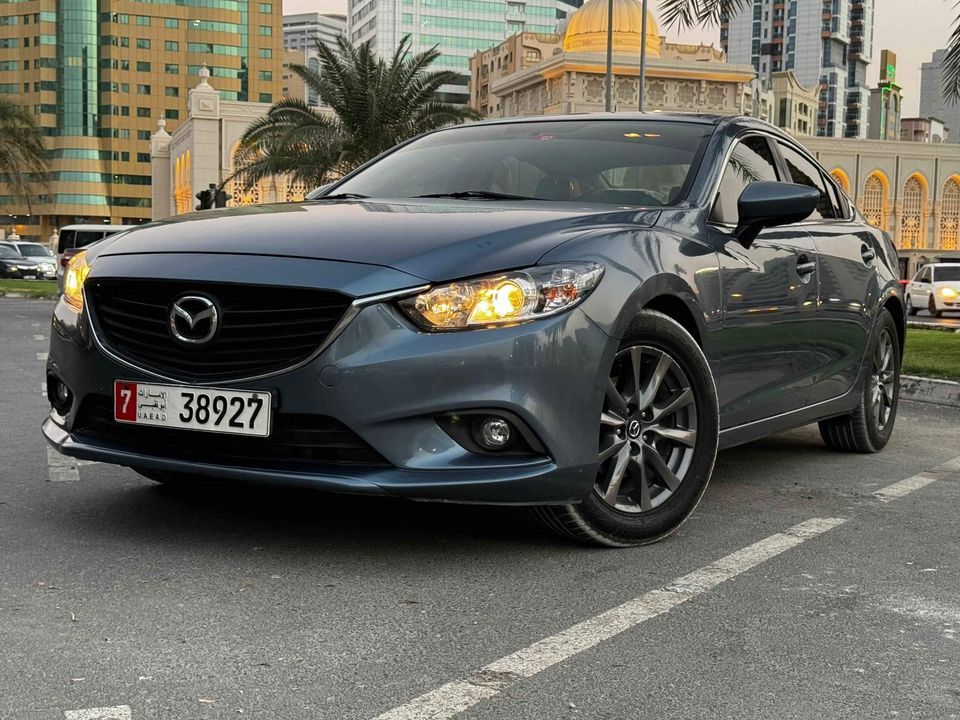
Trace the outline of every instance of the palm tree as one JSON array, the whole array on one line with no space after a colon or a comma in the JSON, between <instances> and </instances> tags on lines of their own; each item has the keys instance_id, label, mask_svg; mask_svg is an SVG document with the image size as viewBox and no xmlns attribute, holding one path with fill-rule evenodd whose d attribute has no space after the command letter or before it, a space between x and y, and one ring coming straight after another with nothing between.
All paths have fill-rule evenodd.
<instances>
[{"instance_id":1,"label":"palm tree","mask_svg":"<svg viewBox=\"0 0 960 720\"><path fill-rule=\"evenodd\" d=\"M376 58L369 42L354 48L345 37L340 36L334 49L318 42L317 49L321 65L319 73L301 65L290 67L333 113L315 111L300 99L284 99L273 105L265 116L251 125L244 134L236 158L237 171L234 177L247 189L266 177L285 175L309 185L319 185L339 177L400 142L420 133L479 117L473 110L436 99L439 87L457 81L457 73L449 71L430 71L429 66L441 55L436 48L412 55L409 36L405 36L389 61Z\"/></svg>"},{"instance_id":2,"label":"palm tree","mask_svg":"<svg viewBox=\"0 0 960 720\"><path fill-rule=\"evenodd\" d=\"M4 98L0 98L0 183L6 184L16 200L27 204L28 212L32 214L31 197L35 197L38 189L46 185L46 177L49 167L48 158L40 129L28 109Z\"/></svg>"}]
</instances>

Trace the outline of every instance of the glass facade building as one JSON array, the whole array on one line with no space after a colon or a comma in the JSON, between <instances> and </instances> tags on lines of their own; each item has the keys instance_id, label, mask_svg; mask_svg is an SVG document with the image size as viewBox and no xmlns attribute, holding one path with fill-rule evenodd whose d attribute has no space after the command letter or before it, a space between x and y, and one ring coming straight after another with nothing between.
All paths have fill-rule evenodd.
<instances>
[{"instance_id":1,"label":"glass facade building","mask_svg":"<svg viewBox=\"0 0 960 720\"><path fill-rule=\"evenodd\" d=\"M792 70L800 83L806 87L820 86L820 106L817 121L817 134L821 136L867 138L870 91L865 77L873 52L874 0L751 0L736 15L723 17L721 24L721 41L731 63L754 65L762 84L768 84L773 73Z\"/></svg>"},{"instance_id":2,"label":"glass facade building","mask_svg":"<svg viewBox=\"0 0 960 720\"><path fill-rule=\"evenodd\" d=\"M382 57L391 57L404 35L410 36L414 53L436 45L442 54L434 69L455 71L460 77L457 82L441 87L441 99L451 102L465 104L469 102L469 61L476 51L489 49L511 36L524 32L555 33L562 10L558 0L348 0L347 37L356 45L371 40L375 52ZM575 5L564 2L563 7Z\"/></svg>"},{"instance_id":3,"label":"glass facade building","mask_svg":"<svg viewBox=\"0 0 960 720\"><path fill-rule=\"evenodd\" d=\"M241 0L0 0L0 92L33 110L51 153L52 172L49 188L31 202L33 214L28 217L26 206L15 203L9 190L0 185L0 216L16 216L12 223L0 222L0 229L34 239L46 240L56 227L77 222L137 223L150 218L150 138L161 118L171 132L186 115L188 90L196 85L201 67L207 64L223 99L271 102L279 98L282 28L281 3Z\"/></svg>"}]
</instances>

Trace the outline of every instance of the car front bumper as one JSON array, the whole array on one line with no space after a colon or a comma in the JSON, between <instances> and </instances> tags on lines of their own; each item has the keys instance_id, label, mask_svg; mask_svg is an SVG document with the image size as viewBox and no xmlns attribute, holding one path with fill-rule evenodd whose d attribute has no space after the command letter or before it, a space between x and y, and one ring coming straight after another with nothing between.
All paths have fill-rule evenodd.
<instances>
[{"instance_id":1,"label":"car front bumper","mask_svg":"<svg viewBox=\"0 0 960 720\"><path fill-rule=\"evenodd\" d=\"M114 380L158 382L158 378L104 353L86 319L61 300L56 307L47 374L64 381L73 394L70 409L62 414L53 408L42 426L45 437L61 454L131 467L305 486L352 493L389 494L419 499L508 504L560 503L578 500L590 491L595 480L599 417L606 374L597 370L611 363L617 344L577 308L567 313L523 325L488 330L445 333L420 333L389 303L366 305L320 355L301 368L269 378L229 384L237 389L270 391L275 397L275 413L321 414L341 422L387 461L379 465L311 465L282 461L252 466L202 454L206 433L194 433L196 445L189 454L173 444L147 451L125 442L121 435L88 434L76 421L86 399L111 397ZM480 410L514 415L541 442L544 452L525 456L482 454L466 450L437 423L438 416ZM158 440L169 430L154 427Z\"/></svg>"}]
</instances>

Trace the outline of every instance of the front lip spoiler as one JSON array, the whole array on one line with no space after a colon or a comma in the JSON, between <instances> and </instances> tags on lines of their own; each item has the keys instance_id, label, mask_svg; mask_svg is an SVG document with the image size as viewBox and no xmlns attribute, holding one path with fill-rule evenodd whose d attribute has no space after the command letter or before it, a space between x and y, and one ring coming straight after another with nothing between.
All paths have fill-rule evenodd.
<instances>
[{"instance_id":1,"label":"front lip spoiler","mask_svg":"<svg viewBox=\"0 0 960 720\"><path fill-rule=\"evenodd\" d=\"M364 307L428 290L432 285L424 284L380 294L356 298L348 307L344 314L319 347L304 360L291 366L267 373L217 381L216 386L227 386L256 381L293 372L311 363L327 349L349 325ZM138 372L163 381L190 386L201 386L209 384L209 380L193 380L168 375L130 361L112 350L101 340L97 328L97 323L93 321L93 309L84 290L84 306L91 320L89 324L94 343L99 350L109 358L122 365Z\"/></svg>"},{"instance_id":2,"label":"front lip spoiler","mask_svg":"<svg viewBox=\"0 0 960 720\"><path fill-rule=\"evenodd\" d=\"M58 424L52 415L44 420L41 429L45 438L55 450L69 457L130 467L219 477L237 480L350 494L398 497L414 500L477 504L520 505L565 504L582 500L580 490L574 490L572 482L582 478L581 468L575 470L565 479L556 484L548 480L558 469L553 462L507 468L410 470L393 467L358 467L355 473L350 466L320 466L313 472L226 466L145 455L106 445L94 445L70 433Z\"/></svg>"}]
</instances>

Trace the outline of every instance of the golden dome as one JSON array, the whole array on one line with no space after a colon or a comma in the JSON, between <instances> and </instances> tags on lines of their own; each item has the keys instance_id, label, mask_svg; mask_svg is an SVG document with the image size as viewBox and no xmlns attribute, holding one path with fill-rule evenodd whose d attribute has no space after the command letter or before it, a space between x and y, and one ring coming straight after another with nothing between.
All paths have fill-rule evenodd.
<instances>
[{"instance_id":1,"label":"golden dome","mask_svg":"<svg viewBox=\"0 0 960 720\"><path fill-rule=\"evenodd\" d=\"M570 17L563 43L564 51L571 52L605 53L607 45L608 0L589 0ZM640 54L643 12L640 0L613 0L613 50L615 54ZM653 14L647 11L647 57L660 57L660 40L659 29Z\"/></svg>"}]
</instances>

